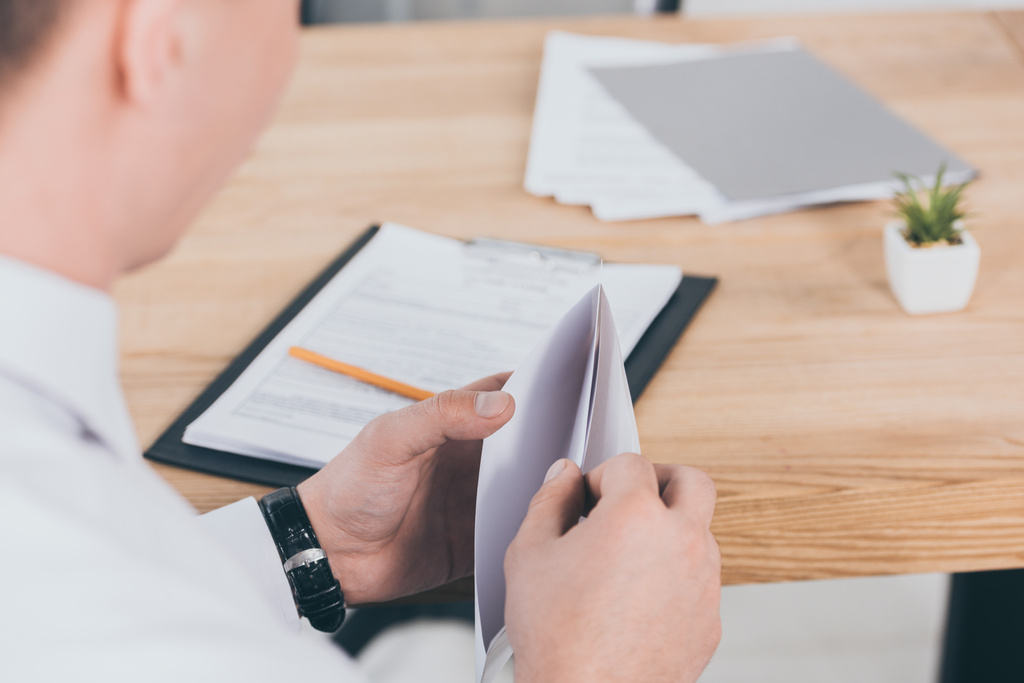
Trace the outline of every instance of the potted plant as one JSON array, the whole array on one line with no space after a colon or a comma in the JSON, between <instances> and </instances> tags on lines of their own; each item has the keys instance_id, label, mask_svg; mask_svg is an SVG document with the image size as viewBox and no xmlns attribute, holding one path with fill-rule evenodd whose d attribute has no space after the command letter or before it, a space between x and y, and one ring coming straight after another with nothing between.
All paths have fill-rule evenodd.
<instances>
[{"instance_id":1,"label":"potted plant","mask_svg":"<svg viewBox=\"0 0 1024 683\"><path fill-rule=\"evenodd\" d=\"M890 223L885 227L884 244L886 268L891 289L903 309L910 314L953 312L965 308L972 294L980 263L980 249L971 234L964 227L963 220L966 214L960 206L961 195L968 182L949 188L943 188L942 182L945 166L939 170L933 186L927 187L919 180L903 174L897 174L904 184L905 190L894 197L900 219ZM926 202L922 203L921 194L928 196Z\"/></svg>"}]
</instances>

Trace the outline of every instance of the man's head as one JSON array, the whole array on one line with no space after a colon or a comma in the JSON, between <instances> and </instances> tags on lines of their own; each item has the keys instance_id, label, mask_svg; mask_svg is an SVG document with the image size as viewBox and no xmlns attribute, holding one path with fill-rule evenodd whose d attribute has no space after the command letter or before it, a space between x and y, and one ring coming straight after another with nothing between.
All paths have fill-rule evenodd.
<instances>
[{"instance_id":1,"label":"man's head","mask_svg":"<svg viewBox=\"0 0 1024 683\"><path fill-rule=\"evenodd\" d=\"M95 286L106 287L117 274L156 259L166 251L248 149L268 119L292 65L297 32L298 0L0 0L0 216L0 250Z\"/></svg>"}]
</instances>

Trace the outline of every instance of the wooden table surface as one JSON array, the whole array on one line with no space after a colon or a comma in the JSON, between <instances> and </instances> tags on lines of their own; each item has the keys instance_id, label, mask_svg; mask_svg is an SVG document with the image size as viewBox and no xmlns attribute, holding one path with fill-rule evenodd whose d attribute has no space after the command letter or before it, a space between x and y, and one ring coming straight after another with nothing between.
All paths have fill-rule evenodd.
<instances>
[{"instance_id":1,"label":"wooden table surface","mask_svg":"<svg viewBox=\"0 0 1024 683\"><path fill-rule=\"evenodd\" d=\"M455 237L483 235L600 251L609 260L676 263L690 273L718 275L718 289L636 406L644 453L655 461L691 464L712 474L721 493L714 528L722 548L726 584L899 573L1024 567L1024 13L964 13L689 21L668 17L350 26L307 30L297 75L273 127L168 260L123 281L115 292L123 310L123 380L142 443L147 446L312 276L370 223L389 220ZM522 186L543 37L554 29L670 41L721 42L790 35L981 170L982 178L966 192L983 261L973 301L963 313L916 318L903 314L886 286L880 233L892 210L883 202L823 208L710 227L688 217L602 225L586 210L527 195ZM267 489L162 466L157 469L203 511Z\"/></svg>"}]
</instances>

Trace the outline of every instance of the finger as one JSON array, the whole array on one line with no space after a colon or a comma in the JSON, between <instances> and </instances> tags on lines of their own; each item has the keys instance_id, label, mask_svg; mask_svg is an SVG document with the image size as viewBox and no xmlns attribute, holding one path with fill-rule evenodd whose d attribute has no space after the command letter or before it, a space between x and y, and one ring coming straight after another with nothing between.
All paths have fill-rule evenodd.
<instances>
[{"instance_id":1,"label":"finger","mask_svg":"<svg viewBox=\"0 0 1024 683\"><path fill-rule=\"evenodd\" d=\"M717 494L713 480L701 471L690 467L662 465L656 467L662 488L662 498L670 509L684 513L697 519L707 527L710 527L717 499Z\"/></svg>"},{"instance_id":2,"label":"finger","mask_svg":"<svg viewBox=\"0 0 1024 683\"><path fill-rule=\"evenodd\" d=\"M578 522L583 510L584 501L583 478L578 466L570 461L562 459L554 463L547 473L545 481L532 499L526 515L517 536L522 542L535 543L559 537L564 534Z\"/></svg>"},{"instance_id":3,"label":"finger","mask_svg":"<svg viewBox=\"0 0 1024 683\"><path fill-rule=\"evenodd\" d=\"M373 450L401 456L412 457L439 446L449 440L479 440L491 435L510 420L515 410L514 400L507 392L445 391L426 400L380 417L371 422L356 439L364 443L371 442Z\"/></svg>"},{"instance_id":4,"label":"finger","mask_svg":"<svg viewBox=\"0 0 1024 683\"><path fill-rule=\"evenodd\" d=\"M623 496L644 493L657 497L659 493L659 483L654 467L648 460L637 454L628 453L615 456L587 474L586 479L590 491L598 505L604 500L613 500Z\"/></svg>"},{"instance_id":5,"label":"finger","mask_svg":"<svg viewBox=\"0 0 1024 683\"><path fill-rule=\"evenodd\" d=\"M493 375L476 381L462 388L462 390L469 391L497 391L502 389L513 372L506 372Z\"/></svg>"}]
</instances>

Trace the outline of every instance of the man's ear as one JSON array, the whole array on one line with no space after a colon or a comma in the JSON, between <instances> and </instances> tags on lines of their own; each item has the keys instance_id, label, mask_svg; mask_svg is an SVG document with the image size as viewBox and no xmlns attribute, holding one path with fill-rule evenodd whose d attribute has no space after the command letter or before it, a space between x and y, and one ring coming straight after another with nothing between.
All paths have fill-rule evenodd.
<instances>
[{"instance_id":1,"label":"man's ear","mask_svg":"<svg viewBox=\"0 0 1024 683\"><path fill-rule=\"evenodd\" d=\"M176 70L183 64L184 40L179 19L180 0L120 0L121 13L114 54L118 68L118 85L123 97L130 101L144 106L153 103L174 77Z\"/></svg>"}]
</instances>

